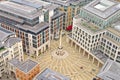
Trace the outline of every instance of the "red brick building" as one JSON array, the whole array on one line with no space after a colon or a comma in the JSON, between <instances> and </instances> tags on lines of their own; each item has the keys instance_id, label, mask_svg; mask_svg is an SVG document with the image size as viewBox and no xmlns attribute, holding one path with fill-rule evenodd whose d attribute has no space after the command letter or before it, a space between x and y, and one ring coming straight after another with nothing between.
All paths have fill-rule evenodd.
<instances>
[{"instance_id":1,"label":"red brick building","mask_svg":"<svg viewBox=\"0 0 120 80\"><path fill-rule=\"evenodd\" d=\"M40 72L40 68L38 63L33 61L29 59L27 60L19 66L16 68L16 75L17 79L22 80L33 80L34 77Z\"/></svg>"}]
</instances>

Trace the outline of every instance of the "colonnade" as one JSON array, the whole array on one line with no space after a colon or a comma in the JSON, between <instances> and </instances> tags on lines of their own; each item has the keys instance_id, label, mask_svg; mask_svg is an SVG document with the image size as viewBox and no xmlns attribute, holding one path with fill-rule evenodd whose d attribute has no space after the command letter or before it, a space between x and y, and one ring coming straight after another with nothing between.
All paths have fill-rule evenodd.
<instances>
[{"instance_id":1,"label":"colonnade","mask_svg":"<svg viewBox=\"0 0 120 80\"><path fill-rule=\"evenodd\" d=\"M88 52L80 46L79 45L79 44L72 40L73 39L68 38L66 39L68 43L69 43L71 47L73 47L77 50L78 50L79 53L83 56L87 57L88 59L92 61L92 64L94 64L99 67L102 67L103 65L104 64L99 61L101 60L97 60L99 59L90 54L90 52Z\"/></svg>"}]
</instances>

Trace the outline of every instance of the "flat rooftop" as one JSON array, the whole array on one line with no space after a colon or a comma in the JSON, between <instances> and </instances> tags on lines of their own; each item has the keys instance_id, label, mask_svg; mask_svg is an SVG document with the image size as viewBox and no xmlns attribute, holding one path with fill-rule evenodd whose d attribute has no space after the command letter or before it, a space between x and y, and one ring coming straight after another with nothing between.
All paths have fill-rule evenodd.
<instances>
[{"instance_id":1,"label":"flat rooftop","mask_svg":"<svg viewBox=\"0 0 120 80\"><path fill-rule=\"evenodd\" d=\"M42 73L38 74L35 78L35 80L70 80L70 79L62 75L61 74L51 70L47 68L48 69L45 69Z\"/></svg>"},{"instance_id":2,"label":"flat rooftop","mask_svg":"<svg viewBox=\"0 0 120 80\"><path fill-rule=\"evenodd\" d=\"M24 71L22 72L27 73L31 70L37 65L38 65L38 63L29 59L27 59L27 60L23 62L18 66L17 66L19 70Z\"/></svg>"},{"instance_id":3,"label":"flat rooftop","mask_svg":"<svg viewBox=\"0 0 120 80\"><path fill-rule=\"evenodd\" d=\"M103 30L104 29L101 29L96 25L90 22L91 21L86 21L85 19L81 18L80 17L78 14L77 16L75 16L76 21L77 20L75 23L75 25L77 25L84 29L93 33Z\"/></svg>"},{"instance_id":4,"label":"flat rooftop","mask_svg":"<svg viewBox=\"0 0 120 80\"><path fill-rule=\"evenodd\" d=\"M2 11L10 13L9 15L12 14L26 18L31 19L33 19L39 16L44 13L43 9L48 10L52 8L53 9L58 7L59 6L55 6L50 3L44 1L38 0L12 0L8 1L4 1L0 2L0 10L2 10Z\"/></svg>"},{"instance_id":5,"label":"flat rooftop","mask_svg":"<svg viewBox=\"0 0 120 80\"><path fill-rule=\"evenodd\" d=\"M14 58L8 61L8 62L19 69L20 70L24 72L25 73L27 73L31 70L37 65L38 65L38 63L32 60L28 59L26 61L22 62L21 63L18 59Z\"/></svg>"},{"instance_id":6,"label":"flat rooftop","mask_svg":"<svg viewBox=\"0 0 120 80\"><path fill-rule=\"evenodd\" d=\"M112 60L108 59L100 71L97 76L104 80L119 80L120 78L120 63L116 62Z\"/></svg>"},{"instance_id":7,"label":"flat rooftop","mask_svg":"<svg viewBox=\"0 0 120 80\"><path fill-rule=\"evenodd\" d=\"M59 17L65 13L61 11L59 11L50 18L55 19Z\"/></svg>"},{"instance_id":8,"label":"flat rooftop","mask_svg":"<svg viewBox=\"0 0 120 80\"><path fill-rule=\"evenodd\" d=\"M119 37L120 37L120 21L117 22L111 25L112 26L106 29L111 32Z\"/></svg>"},{"instance_id":9,"label":"flat rooftop","mask_svg":"<svg viewBox=\"0 0 120 80\"><path fill-rule=\"evenodd\" d=\"M112 0L95 0L83 7L84 11L85 10L100 17L104 19L105 19L113 15L119 11L120 11L120 3L116 1Z\"/></svg>"},{"instance_id":10,"label":"flat rooftop","mask_svg":"<svg viewBox=\"0 0 120 80\"><path fill-rule=\"evenodd\" d=\"M8 63L9 63L13 66L17 67L21 65L21 63L18 59L14 58L8 61Z\"/></svg>"},{"instance_id":11,"label":"flat rooftop","mask_svg":"<svg viewBox=\"0 0 120 80\"><path fill-rule=\"evenodd\" d=\"M70 6L70 4L76 5L83 1L86 1L84 0L46 0L46 1L60 5L66 6Z\"/></svg>"},{"instance_id":12,"label":"flat rooftop","mask_svg":"<svg viewBox=\"0 0 120 80\"><path fill-rule=\"evenodd\" d=\"M49 23L45 22L40 22L42 23L39 23L32 27L28 25L24 24L25 25L19 25L19 24L15 26L18 27L20 29L22 29L28 32L32 32L32 33L36 34L45 29L49 27Z\"/></svg>"}]
</instances>

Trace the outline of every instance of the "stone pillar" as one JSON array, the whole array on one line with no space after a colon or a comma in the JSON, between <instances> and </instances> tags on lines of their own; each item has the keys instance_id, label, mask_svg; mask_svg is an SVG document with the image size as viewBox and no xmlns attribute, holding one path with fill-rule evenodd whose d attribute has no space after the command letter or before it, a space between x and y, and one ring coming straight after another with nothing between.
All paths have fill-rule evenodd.
<instances>
[{"instance_id":1,"label":"stone pillar","mask_svg":"<svg viewBox=\"0 0 120 80\"><path fill-rule=\"evenodd\" d=\"M94 64L94 58L93 56L92 64Z\"/></svg>"},{"instance_id":2,"label":"stone pillar","mask_svg":"<svg viewBox=\"0 0 120 80\"><path fill-rule=\"evenodd\" d=\"M71 48L73 46L73 42L71 40Z\"/></svg>"},{"instance_id":3,"label":"stone pillar","mask_svg":"<svg viewBox=\"0 0 120 80\"><path fill-rule=\"evenodd\" d=\"M37 49L36 51L36 55L34 56L38 56L39 55L39 51Z\"/></svg>"},{"instance_id":4,"label":"stone pillar","mask_svg":"<svg viewBox=\"0 0 120 80\"><path fill-rule=\"evenodd\" d=\"M79 52L81 52L81 47L79 47Z\"/></svg>"},{"instance_id":5,"label":"stone pillar","mask_svg":"<svg viewBox=\"0 0 120 80\"><path fill-rule=\"evenodd\" d=\"M48 49L49 47L50 49L51 41L49 41L48 45Z\"/></svg>"},{"instance_id":6,"label":"stone pillar","mask_svg":"<svg viewBox=\"0 0 120 80\"><path fill-rule=\"evenodd\" d=\"M90 54L88 52L88 60L90 58Z\"/></svg>"},{"instance_id":7,"label":"stone pillar","mask_svg":"<svg viewBox=\"0 0 120 80\"><path fill-rule=\"evenodd\" d=\"M44 53L46 50L46 45L44 45Z\"/></svg>"},{"instance_id":8,"label":"stone pillar","mask_svg":"<svg viewBox=\"0 0 120 80\"><path fill-rule=\"evenodd\" d=\"M66 38L66 42L69 43L70 41L70 39L68 38Z\"/></svg>"},{"instance_id":9,"label":"stone pillar","mask_svg":"<svg viewBox=\"0 0 120 80\"><path fill-rule=\"evenodd\" d=\"M98 60L97 67L101 66L100 65L100 62Z\"/></svg>"},{"instance_id":10,"label":"stone pillar","mask_svg":"<svg viewBox=\"0 0 120 80\"><path fill-rule=\"evenodd\" d=\"M85 56L85 50L83 50L83 56Z\"/></svg>"},{"instance_id":11,"label":"stone pillar","mask_svg":"<svg viewBox=\"0 0 120 80\"><path fill-rule=\"evenodd\" d=\"M42 47L41 50L42 54L44 51L44 47Z\"/></svg>"},{"instance_id":12,"label":"stone pillar","mask_svg":"<svg viewBox=\"0 0 120 80\"><path fill-rule=\"evenodd\" d=\"M9 69L8 74L11 75L11 71Z\"/></svg>"},{"instance_id":13,"label":"stone pillar","mask_svg":"<svg viewBox=\"0 0 120 80\"><path fill-rule=\"evenodd\" d=\"M1 71L0 73L0 77L2 77Z\"/></svg>"},{"instance_id":14,"label":"stone pillar","mask_svg":"<svg viewBox=\"0 0 120 80\"><path fill-rule=\"evenodd\" d=\"M77 46L75 43L75 50Z\"/></svg>"}]
</instances>

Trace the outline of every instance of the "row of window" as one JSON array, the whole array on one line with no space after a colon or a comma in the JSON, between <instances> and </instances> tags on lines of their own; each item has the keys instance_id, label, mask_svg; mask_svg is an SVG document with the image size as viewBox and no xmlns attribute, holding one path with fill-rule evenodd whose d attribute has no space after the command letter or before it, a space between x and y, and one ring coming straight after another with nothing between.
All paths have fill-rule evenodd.
<instances>
[{"instance_id":1,"label":"row of window","mask_svg":"<svg viewBox=\"0 0 120 80\"><path fill-rule=\"evenodd\" d=\"M118 37L109 32L107 32L106 35L110 37L115 40L115 41L120 42L120 37Z\"/></svg>"}]
</instances>

